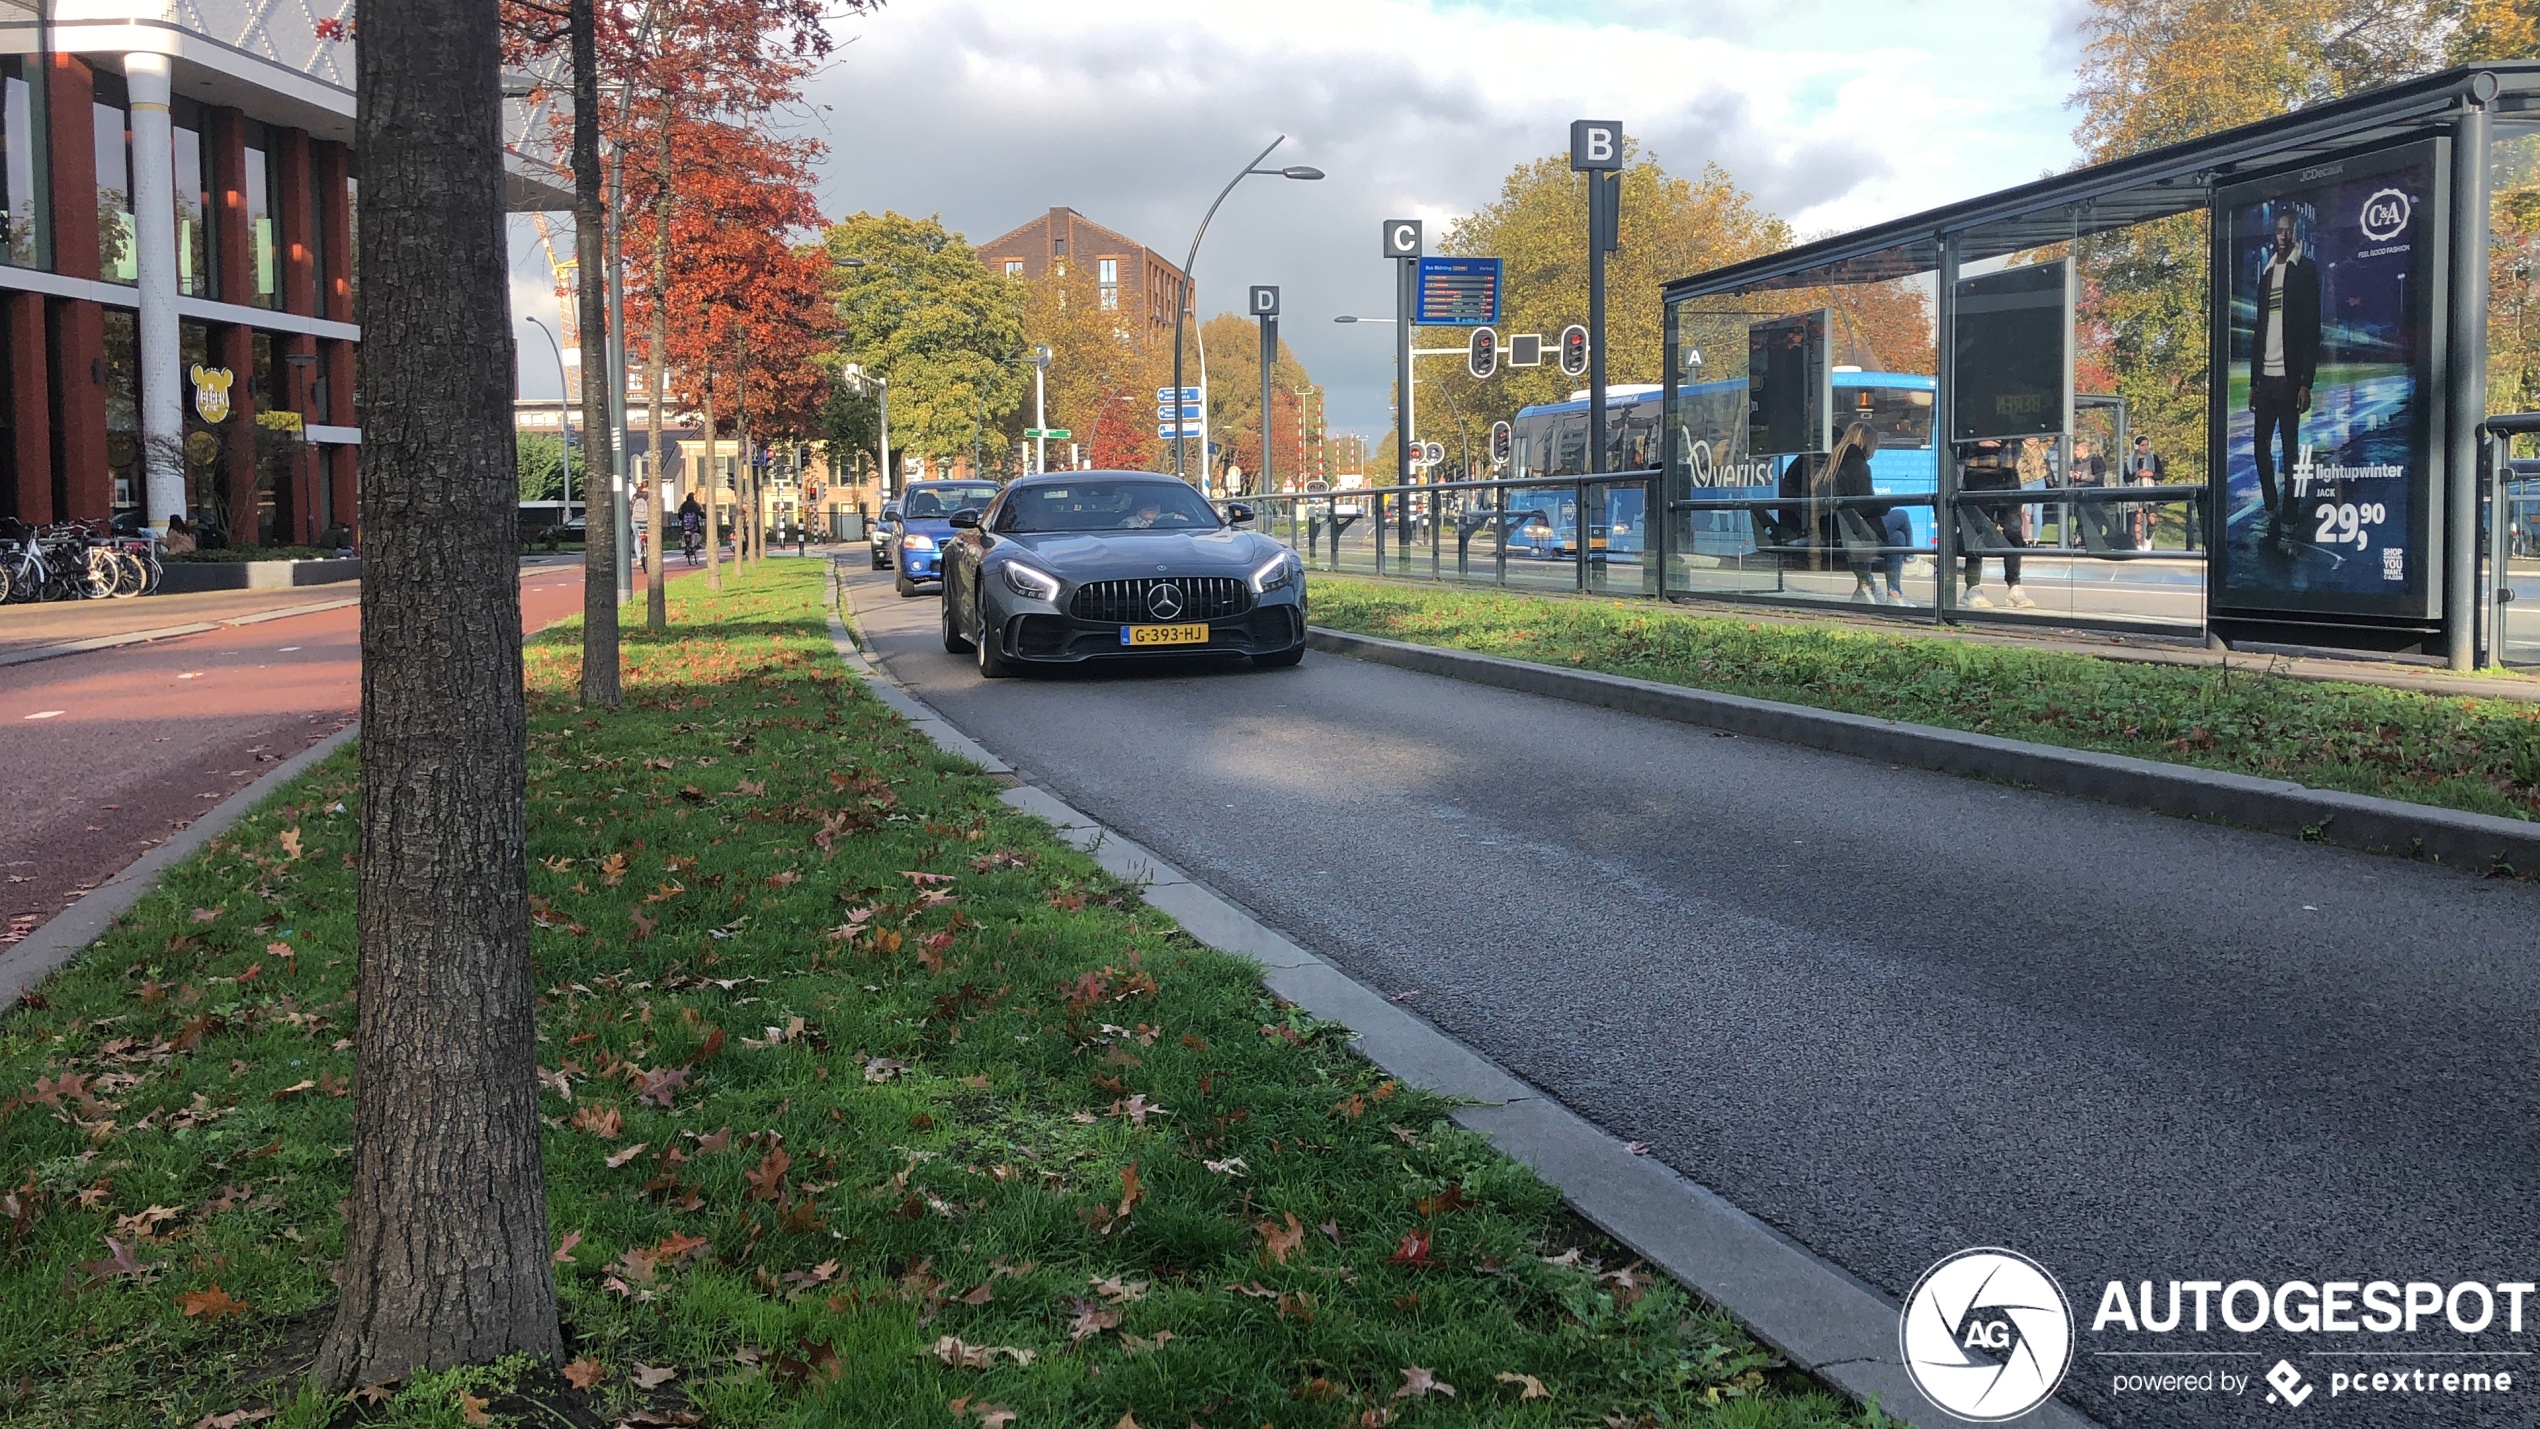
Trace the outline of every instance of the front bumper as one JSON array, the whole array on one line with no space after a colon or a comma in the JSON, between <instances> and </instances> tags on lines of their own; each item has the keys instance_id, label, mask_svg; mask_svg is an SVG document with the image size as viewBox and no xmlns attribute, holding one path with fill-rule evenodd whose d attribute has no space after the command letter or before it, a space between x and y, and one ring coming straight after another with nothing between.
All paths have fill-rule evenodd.
<instances>
[{"instance_id":1,"label":"front bumper","mask_svg":"<svg viewBox=\"0 0 2540 1429\"><path fill-rule=\"evenodd\" d=\"M1121 623L1089 621L1060 613L1025 613L1008 617L997 632L999 649L1008 659L1036 663L1068 664L1103 658L1148 658L1162 656L1214 654L1269 654L1301 647L1305 637L1305 614L1302 605L1289 601L1261 605L1240 615L1209 622L1208 643L1134 648L1121 645Z\"/></svg>"},{"instance_id":2,"label":"front bumper","mask_svg":"<svg viewBox=\"0 0 2540 1429\"><path fill-rule=\"evenodd\" d=\"M899 554L899 568L902 575L913 583L933 582L941 579L940 551L915 552L902 548Z\"/></svg>"}]
</instances>

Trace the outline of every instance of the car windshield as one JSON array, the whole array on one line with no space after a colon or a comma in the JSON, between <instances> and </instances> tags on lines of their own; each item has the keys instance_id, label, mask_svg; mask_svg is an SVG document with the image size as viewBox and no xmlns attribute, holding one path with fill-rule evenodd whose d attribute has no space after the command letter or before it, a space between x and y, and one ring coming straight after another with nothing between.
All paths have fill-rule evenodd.
<instances>
[{"instance_id":1,"label":"car windshield","mask_svg":"<svg viewBox=\"0 0 2540 1429\"><path fill-rule=\"evenodd\" d=\"M908 493L901 512L905 519L942 519L954 511L966 508L983 509L994 499L997 488L987 484L915 488Z\"/></svg>"},{"instance_id":2,"label":"car windshield","mask_svg":"<svg viewBox=\"0 0 2540 1429\"><path fill-rule=\"evenodd\" d=\"M1214 512L1192 487L1177 481L1122 479L1025 486L1010 492L995 528L1001 532L1034 533L1063 532L1116 532L1148 529L1185 531L1218 529L1221 524Z\"/></svg>"}]
</instances>

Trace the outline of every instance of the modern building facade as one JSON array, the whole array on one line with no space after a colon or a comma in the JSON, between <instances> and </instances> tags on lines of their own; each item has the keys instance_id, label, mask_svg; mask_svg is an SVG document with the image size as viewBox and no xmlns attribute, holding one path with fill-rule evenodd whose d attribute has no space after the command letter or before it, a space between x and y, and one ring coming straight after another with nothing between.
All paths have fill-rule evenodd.
<instances>
[{"instance_id":1,"label":"modern building facade","mask_svg":"<svg viewBox=\"0 0 2540 1429\"><path fill-rule=\"evenodd\" d=\"M1056 268L1089 273L1098 286L1104 308L1143 314L1149 328L1170 331L1183 276L1179 268L1133 239L1095 223L1069 208L1057 207L1018 228L975 247L974 252L992 271L1034 279Z\"/></svg>"},{"instance_id":2,"label":"modern building facade","mask_svg":"<svg viewBox=\"0 0 2540 1429\"><path fill-rule=\"evenodd\" d=\"M308 544L355 521L355 171L352 0L308 0L285 7L248 0L0 0L0 153L4 153L6 238L0 266L0 515L30 524L79 519L158 527L184 513L234 543Z\"/></svg>"}]
</instances>

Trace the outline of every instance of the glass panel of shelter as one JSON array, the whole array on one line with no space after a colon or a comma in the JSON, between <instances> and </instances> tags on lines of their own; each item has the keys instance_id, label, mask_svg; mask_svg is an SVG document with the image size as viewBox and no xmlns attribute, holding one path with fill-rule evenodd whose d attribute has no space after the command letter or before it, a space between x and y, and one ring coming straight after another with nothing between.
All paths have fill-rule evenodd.
<instances>
[{"instance_id":1,"label":"glass panel of shelter","mask_svg":"<svg viewBox=\"0 0 2540 1429\"><path fill-rule=\"evenodd\" d=\"M1933 318L1936 244L1925 242L1855 257L1739 290L1677 300L1669 313L1671 379L1666 411L1667 586L1670 593L1763 596L1797 602L1928 607L1933 596L1931 494L1935 484Z\"/></svg>"},{"instance_id":2,"label":"glass panel of shelter","mask_svg":"<svg viewBox=\"0 0 2540 1429\"><path fill-rule=\"evenodd\" d=\"M2488 410L2491 414L2540 411L2540 127L2498 123L2491 146L2490 297L2488 319ZM2507 664L2540 664L2540 440L2525 437L2498 454L2505 464L2493 496L2495 586L2511 597L2497 604L2496 655Z\"/></svg>"}]
</instances>

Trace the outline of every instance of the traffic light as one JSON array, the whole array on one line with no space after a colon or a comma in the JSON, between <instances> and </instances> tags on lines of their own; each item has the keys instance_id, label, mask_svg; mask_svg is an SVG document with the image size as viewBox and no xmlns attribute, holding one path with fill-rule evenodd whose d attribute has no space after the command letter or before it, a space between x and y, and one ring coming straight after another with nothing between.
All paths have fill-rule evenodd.
<instances>
[{"instance_id":1,"label":"traffic light","mask_svg":"<svg viewBox=\"0 0 2540 1429\"><path fill-rule=\"evenodd\" d=\"M1559 337L1559 365L1565 374L1574 377L1584 374L1588 366L1588 334L1583 326L1574 324L1565 328Z\"/></svg>"},{"instance_id":2,"label":"traffic light","mask_svg":"<svg viewBox=\"0 0 2540 1429\"><path fill-rule=\"evenodd\" d=\"M1498 336L1492 328L1483 326L1473 329L1468 344L1468 370L1474 378L1486 380L1494 375L1498 362Z\"/></svg>"},{"instance_id":3,"label":"traffic light","mask_svg":"<svg viewBox=\"0 0 2540 1429\"><path fill-rule=\"evenodd\" d=\"M1509 422L1499 421L1491 427L1489 439L1489 455L1493 463L1505 466L1513 456L1513 430Z\"/></svg>"}]
</instances>

